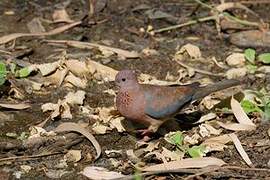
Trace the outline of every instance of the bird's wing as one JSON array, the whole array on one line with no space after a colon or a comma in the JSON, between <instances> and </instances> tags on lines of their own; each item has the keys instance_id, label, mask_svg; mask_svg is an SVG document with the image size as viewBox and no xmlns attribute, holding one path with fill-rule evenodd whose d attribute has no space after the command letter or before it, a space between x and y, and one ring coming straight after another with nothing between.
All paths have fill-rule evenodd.
<instances>
[{"instance_id":1,"label":"bird's wing","mask_svg":"<svg viewBox=\"0 0 270 180\"><path fill-rule=\"evenodd\" d=\"M192 85L178 86L162 86L146 85L142 85L142 90L144 94L145 100L145 113L150 116L156 119L162 119L167 118L172 116L180 110L184 105L192 100L192 97L198 84L190 84Z\"/></svg>"}]
</instances>

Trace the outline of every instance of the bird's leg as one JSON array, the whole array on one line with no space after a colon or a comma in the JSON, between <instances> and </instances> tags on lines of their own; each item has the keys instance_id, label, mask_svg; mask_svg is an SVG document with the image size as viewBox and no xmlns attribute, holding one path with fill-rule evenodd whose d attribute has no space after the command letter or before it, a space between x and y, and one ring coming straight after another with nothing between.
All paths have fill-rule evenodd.
<instances>
[{"instance_id":1,"label":"bird's leg","mask_svg":"<svg viewBox=\"0 0 270 180\"><path fill-rule=\"evenodd\" d=\"M151 135L157 131L160 126L165 122L161 120L157 120L152 118L148 116L147 115L144 119L144 122L147 122L151 125L146 129L142 129L137 131L140 132L143 137L144 135L143 139L144 141L148 141L149 140Z\"/></svg>"}]
</instances>

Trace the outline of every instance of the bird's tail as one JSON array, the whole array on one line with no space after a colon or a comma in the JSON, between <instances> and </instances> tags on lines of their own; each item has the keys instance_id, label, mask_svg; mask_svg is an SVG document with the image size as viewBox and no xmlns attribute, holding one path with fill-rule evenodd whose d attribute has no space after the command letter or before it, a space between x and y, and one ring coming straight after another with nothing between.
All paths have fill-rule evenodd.
<instances>
[{"instance_id":1,"label":"bird's tail","mask_svg":"<svg viewBox=\"0 0 270 180\"><path fill-rule=\"evenodd\" d=\"M239 80L235 80L231 79L232 80L226 80L209 85L203 87L199 87L197 91L195 92L193 96L192 101L200 99L214 92L229 88L230 87L236 86L241 84Z\"/></svg>"}]
</instances>

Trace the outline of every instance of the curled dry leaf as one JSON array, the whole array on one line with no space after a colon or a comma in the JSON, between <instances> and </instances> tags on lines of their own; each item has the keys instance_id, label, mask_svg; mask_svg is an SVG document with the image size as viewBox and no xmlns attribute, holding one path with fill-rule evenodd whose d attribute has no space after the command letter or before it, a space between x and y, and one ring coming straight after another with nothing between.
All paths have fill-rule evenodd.
<instances>
[{"instance_id":1,"label":"curled dry leaf","mask_svg":"<svg viewBox=\"0 0 270 180\"><path fill-rule=\"evenodd\" d=\"M42 33L46 31L39 18L33 18L28 24L27 22L27 26L31 34L32 33Z\"/></svg>"},{"instance_id":2,"label":"curled dry leaf","mask_svg":"<svg viewBox=\"0 0 270 180\"><path fill-rule=\"evenodd\" d=\"M61 62L59 61L55 61L57 62L49 63L41 64L37 65L37 67L40 71L43 77L44 76L51 74L51 73L56 71L57 69L61 64Z\"/></svg>"},{"instance_id":3,"label":"curled dry leaf","mask_svg":"<svg viewBox=\"0 0 270 180\"><path fill-rule=\"evenodd\" d=\"M29 141L31 138L44 137L51 136L55 136L56 134L54 132L50 131L48 132L44 129L40 127L35 126L31 126L33 127L30 127L30 134L28 138Z\"/></svg>"},{"instance_id":4,"label":"curled dry leaf","mask_svg":"<svg viewBox=\"0 0 270 180\"><path fill-rule=\"evenodd\" d=\"M245 65L245 55L242 53L234 53L230 55L229 55L226 59L227 64L231 66L235 66L240 67Z\"/></svg>"},{"instance_id":5,"label":"curled dry leaf","mask_svg":"<svg viewBox=\"0 0 270 180\"><path fill-rule=\"evenodd\" d=\"M90 166L86 167L85 167L83 171L80 173L87 177L91 179L98 180L108 180L120 178L124 178L125 176L120 173L112 171L108 171L107 169L101 167Z\"/></svg>"},{"instance_id":6,"label":"curled dry leaf","mask_svg":"<svg viewBox=\"0 0 270 180\"><path fill-rule=\"evenodd\" d=\"M226 144L232 141L231 140L231 139L229 135L228 134L224 134L226 135L223 135L211 138L205 140L201 145L204 145L206 149L206 152L218 151L222 151L227 147Z\"/></svg>"},{"instance_id":7,"label":"curled dry leaf","mask_svg":"<svg viewBox=\"0 0 270 180\"><path fill-rule=\"evenodd\" d=\"M55 71L56 72L46 77L47 81L55 85L60 86L64 80L68 72L69 71L65 68L61 69L58 69Z\"/></svg>"},{"instance_id":8,"label":"curled dry leaf","mask_svg":"<svg viewBox=\"0 0 270 180\"><path fill-rule=\"evenodd\" d=\"M243 67L239 68L232 68L228 70L225 74L225 75L227 78L228 79L235 79L243 77L247 74L247 69L246 67Z\"/></svg>"},{"instance_id":9,"label":"curled dry leaf","mask_svg":"<svg viewBox=\"0 0 270 180\"><path fill-rule=\"evenodd\" d=\"M175 151L171 151L164 147L162 147L162 151L161 154L167 159L173 161L177 160L178 161L182 159L183 159L185 153L179 150Z\"/></svg>"},{"instance_id":10,"label":"curled dry leaf","mask_svg":"<svg viewBox=\"0 0 270 180\"><path fill-rule=\"evenodd\" d=\"M199 140L200 138L201 140L201 136L198 134L196 133L191 136L191 137L187 135L184 137L184 144L188 144L193 145L198 144Z\"/></svg>"},{"instance_id":11,"label":"curled dry leaf","mask_svg":"<svg viewBox=\"0 0 270 180\"><path fill-rule=\"evenodd\" d=\"M78 77L77 77L71 73L69 73L65 78L65 82L68 82L77 87L82 88L86 88L87 86L87 80L85 79L81 79Z\"/></svg>"},{"instance_id":12,"label":"curled dry leaf","mask_svg":"<svg viewBox=\"0 0 270 180\"><path fill-rule=\"evenodd\" d=\"M115 76L119 72L114 69L107 66L101 64L97 62L90 60L88 60L87 63L87 67L90 73L94 75L94 77L98 79L99 80L109 81L113 81L115 80Z\"/></svg>"},{"instance_id":13,"label":"curled dry leaf","mask_svg":"<svg viewBox=\"0 0 270 180\"><path fill-rule=\"evenodd\" d=\"M199 48L199 47L196 46L191 44L187 44L183 46L182 46L178 53L182 53L187 52L190 57L193 58L200 58L201 56L201 52Z\"/></svg>"},{"instance_id":14,"label":"curled dry leaf","mask_svg":"<svg viewBox=\"0 0 270 180\"><path fill-rule=\"evenodd\" d=\"M92 130L97 134L106 134L107 129L108 130L111 130L111 128L109 128L109 127L102 124L98 122L97 121L94 125L93 123Z\"/></svg>"},{"instance_id":15,"label":"curled dry leaf","mask_svg":"<svg viewBox=\"0 0 270 180\"><path fill-rule=\"evenodd\" d=\"M229 135L231 138L237 150L243 159L247 164L248 165L251 167L253 166L253 164L245 151L242 145L241 144L241 143L238 138L236 134L233 133Z\"/></svg>"},{"instance_id":16,"label":"curled dry leaf","mask_svg":"<svg viewBox=\"0 0 270 180\"><path fill-rule=\"evenodd\" d=\"M124 117L117 117L119 118L115 118L111 120L110 121L110 127L113 128L111 129L116 128L118 132L122 132L126 131L121 122L124 120Z\"/></svg>"},{"instance_id":17,"label":"curled dry leaf","mask_svg":"<svg viewBox=\"0 0 270 180\"><path fill-rule=\"evenodd\" d=\"M77 76L81 77L82 76L86 76L89 72L89 70L87 66L87 62L86 61L72 60L69 60L65 61L65 64L68 70Z\"/></svg>"},{"instance_id":18,"label":"curled dry leaf","mask_svg":"<svg viewBox=\"0 0 270 180\"><path fill-rule=\"evenodd\" d=\"M77 162L81 160L81 150L70 150L65 154L64 159L66 159L67 162Z\"/></svg>"},{"instance_id":19,"label":"curled dry leaf","mask_svg":"<svg viewBox=\"0 0 270 180\"><path fill-rule=\"evenodd\" d=\"M219 125L225 129L236 131L251 131L255 129L255 128L257 128L252 125L243 124L235 123L229 123L217 122L218 124Z\"/></svg>"},{"instance_id":20,"label":"curled dry leaf","mask_svg":"<svg viewBox=\"0 0 270 180\"><path fill-rule=\"evenodd\" d=\"M53 130L56 132L60 132L69 131L67 132L73 131L77 132L83 135L92 143L96 150L97 155L95 159L98 159L100 157L101 153L101 148L99 144L93 135L89 133L90 132L86 130L86 129L75 123L63 123L61 124Z\"/></svg>"},{"instance_id":21,"label":"curled dry leaf","mask_svg":"<svg viewBox=\"0 0 270 180\"><path fill-rule=\"evenodd\" d=\"M237 100L236 101L232 95L231 102L231 106L233 113L235 116L237 120L240 124L244 124L251 125L255 126L256 125L252 122L244 111L243 108L242 108L240 103Z\"/></svg>"},{"instance_id":22,"label":"curled dry leaf","mask_svg":"<svg viewBox=\"0 0 270 180\"><path fill-rule=\"evenodd\" d=\"M157 171L170 170L174 170L186 168L202 168L208 166L221 166L227 164L222 160L217 158L209 157L204 157L202 158L189 158L178 161L173 161L161 164L154 165L143 168L142 171Z\"/></svg>"},{"instance_id":23,"label":"curled dry leaf","mask_svg":"<svg viewBox=\"0 0 270 180\"><path fill-rule=\"evenodd\" d=\"M0 103L0 107L10 109L20 110L30 108L31 106L29 104L25 103L15 103L17 104L9 103Z\"/></svg>"},{"instance_id":24,"label":"curled dry leaf","mask_svg":"<svg viewBox=\"0 0 270 180\"><path fill-rule=\"evenodd\" d=\"M209 113L205 115L201 116L201 119L200 117L199 121L196 122L196 124L211 120L216 118L218 116L216 114L211 112L212 113Z\"/></svg>"},{"instance_id":25,"label":"curled dry leaf","mask_svg":"<svg viewBox=\"0 0 270 180\"><path fill-rule=\"evenodd\" d=\"M65 22L70 23L75 21L71 20L65 9L56 9L53 13L52 17L54 22L57 23L61 22Z\"/></svg>"},{"instance_id":26,"label":"curled dry leaf","mask_svg":"<svg viewBox=\"0 0 270 180\"><path fill-rule=\"evenodd\" d=\"M65 96L65 100L68 104L73 105L82 105L85 98L86 92L81 90L78 90L78 91L74 93L75 92L70 92Z\"/></svg>"},{"instance_id":27,"label":"curled dry leaf","mask_svg":"<svg viewBox=\"0 0 270 180\"><path fill-rule=\"evenodd\" d=\"M209 137L211 135L218 135L223 131L220 129L218 130L211 126L212 125L206 124L201 124L200 126L199 124L200 131L199 129L199 134L203 137Z\"/></svg>"}]
</instances>

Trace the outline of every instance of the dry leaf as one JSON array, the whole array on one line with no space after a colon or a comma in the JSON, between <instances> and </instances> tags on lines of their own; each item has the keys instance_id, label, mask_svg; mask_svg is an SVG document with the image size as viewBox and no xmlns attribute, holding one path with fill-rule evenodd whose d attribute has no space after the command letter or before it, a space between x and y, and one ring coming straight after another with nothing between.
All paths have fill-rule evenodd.
<instances>
[{"instance_id":1,"label":"dry leaf","mask_svg":"<svg viewBox=\"0 0 270 180\"><path fill-rule=\"evenodd\" d=\"M81 150L70 150L65 154L64 159L68 162L77 162L81 160Z\"/></svg>"},{"instance_id":2,"label":"dry leaf","mask_svg":"<svg viewBox=\"0 0 270 180\"><path fill-rule=\"evenodd\" d=\"M187 52L188 54L191 58L196 58L194 59L199 58L201 57L201 52L199 48L199 47L196 46L191 44L187 44L183 46L182 46L180 50L179 49L179 53L182 53Z\"/></svg>"},{"instance_id":3,"label":"dry leaf","mask_svg":"<svg viewBox=\"0 0 270 180\"><path fill-rule=\"evenodd\" d=\"M61 109L61 118L72 119L72 116L70 107L68 103L64 101L63 100L60 107Z\"/></svg>"},{"instance_id":4,"label":"dry leaf","mask_svg":"<svg viewBox=\"0 0 270 180\"><path fill-rule=\"evenodd\" d=\"M33 18L28 24L27 22L27 26L30 32L31 33L35 34L36 33L44 33L46 31L41 22L39 18Z\"/></svg>"},{"instance_id":5,"label":"dry leaf","mask_svg":"<svg viewBox=\"0 0 270 180\"><path fill-rule=\"evenodd\" d=\"M212 113L209 113L205 115L201 116L201 117L196 123L196 124L211 120L216 118L218 116L216 114L211 112Z\"/></svg>"},{"instance_id":6,"label":"dry leaf","mask_svg":"<svg viewBox=\"0 0 270 180\"><path fill-rule=\"evenodd\" d=\"M243 108L242 108L240 103L237 100L236 101L232 95L231 102L231 108L233 113L237 120L240 124L244 124L254 126L255 129L256 125L252 122L244 111Z\"/></svg>"},{"instance_id":7,"label":"dry leaf","mask_svg":"<svg viewBox=\"0 0 270 180\"><path fill-rule=\"evenodd\" d=\"M241 67L243 68L232 68L228 70L225 74L225 75L227 78L228 79L235 79L243 77L247 74L247 68L245 67Z\"/></svg>"},{"instance_id":8,"label":"dry leaf","mask_svg":"<svg viewBox=\"0 0 270 180\"><path fill-rule=\"evenodd\" d=\"M97 134L106 134L107 129L108 130L111 130L109 127L104 125L97 122L94 124L93 123L92 130Z\"/></svg>"},{"instance_id":9,"label":"dry leaf","mask_svg":"<svg viewBox=\"0 0 270 180\"><path fill-rule=\"evenodd\" d=\"M91 60L88 60L87 63L87 67L90 73L93 74L96 79L106 81L114 81L115 79L115 77L118 72L119 71L114 70L114 69Z\"/></svg>"},{"instance_id":10,"label":"dry leaf","mask_svg":"<svg viewBox=\"0 0 270 180\"><path fill-rule=\"evenodd\" d=\"M72 93L74 92L70 92L64 97L66 98L64 98L67 103L71 105L82 105L85 98L86 92L81 90L76 91L78 92Z\"/></svg>"},{"instance_id":11,"label":"dry leaf","mask_svg":"<svg viewBox=\"0 0 270 180\"><path fill-rule=\"evenodd\" d=\"M75 123L63 123L61 124L53 130L56 132L62 132L67 131L69 132L74 131L79 133L83 135L92 143L96 150L97 155L95 159L98 159L100 157L101 153L101 148L99 144L93 135L89 133L90 132L86 130L86 129Z\"/></svg>"},{"instance_id":12,"label":"dry leaf","mask_svg":"<svg viewBox=\"0 0 270 180\"><path fill-rule=\"evenodd\" d=\"M19 110L26 109L32 107L28 104L24 103L10 104L12 103L0 103L0 107L5 108Z\"/></svg>"},{"instance_id":13,"label":"dry leaf","mask_svg":"<svg viewBox=\"0 0 270 180\"><path fill-rule=\"evenodd\" d=\"M53 14L52 16L53 20L55 23L64 22L70 23L74 22L74 21L70 19L68 14L67 13L65 9L56 9Z\"/></svg>"},{"instance_id":14,"label":"dry leaf","mask_svg":"<svg viewBox=\"0 0 270 180\"><path fill-rule=\"evenodd\" d=\"M80 173L87 177L94 180L108 180L120 178L124 178L125 176L120 173L112 171L108 171L107 169L101 167L89 166L87 167L85 167L83 171Z\"/></svg>"},{"instance_id":15,"label":"dry leaf","mask_svg":"<svg viewBox=\"0 0 270 180\"><path fill-rule=\"evenodd\" d=\"M77 77L71 73L69 73L65 78L65 82L71 83L73 85L80 88L86 88L87 86L87 80L85 79L81 79L78 77Z\"/></svg>"},{"instance_id":16,"label":"dry leaf","mask_svg":"<svg viewBox=\"0 0 270 180\"><path fill-rule=\"evenodd\" d=\"M253 164L245 151L242 146L241 143L236 135L236 134L233 133L229 135L231 138L237 150L245 162L251 167L253 166Z\"/></svg>"},{"instance_id":17,"label":"dry leaf","mask_svg":"<svg viewBox=\"0 0 270 180\"><path fill-rule=\"evenodd\" d=\"M171 151L164 147L162 147L162 151L161 154L166 158L169 160L173 161L177 160L178 161L182 159L183 159L185 153L181 151Z\"/></svg>"},{"instance_id":18,"label":"dry leaf","mask_svg":"<svg viewBox=\"0 0 270 180\"><path fill-rule=\"evenodd\" d=\"M232 141L231 140L231 139L229 135L228 134L224 134L226 135L222 135L217 137L210 138L205 140L201 145L203 145L207 148L206 149L207 154L208 152L217 151L222 151L227 147L226 144Z\"/></svg>"},{"instance_id":19,"label":"dry leaf","mask_svg":"<svg viewBox=\"0 0 270 180\"><path fill-rule=\"evenodd\" d=\"M111 119L110 122L110 127L113 128L111 129L116 128L118 132L122 132L126 131L121 122L124 120L124 117L119 117L117 118Z\"/></svg>"},{"instance_id":20,"label":"dry leaf","mask_svg":"<svg viewBox=\"0 0 270 180\"><path fill-rule=\"evenodd\" d=\"M56 70L60 65L61 62L59 61L55 61L57 62L49 63L41 64L37 65L37 67L40 71L43 77L44 76L45 76L50 74L55 71L56 71Z\"/></svg>"},{"instance_id":21,"label":"dry leaf","mask_svg":"<svg viewBox=\"0 0 270 180\"><path fill-rule=\"evenodd\" d=\"M204 97L200 103L200 105L201 105L207 109L209 110L213 108L216 104L220 103L220 100L218 100L212 96L210 95L205 97Z\"/></svg>"},{"instance_id":22,"label":"dry leaf","mask_svg":"<svg viewBox=\"0 0 270 180\"><path fill-rule=\"evenodd\" d=\"M186 168L202 168L208 166L221 166L227 164L222 160L217 158L209 157L204 157L202 158L189 158L178 161L173 161L161 164L154 165L143 168L142 171L157 171L170 170L174 170Z\"/></svg>"},{"instance_id":23,"label":"dry leaf","mask_svg":"<svg viewBox=\"0 0 270 180\"><path fill-rule=\"evenodd\" d=\"M50 131L48 132L44 129L40 127L36 126L31 126L29 130L30 130L30 134L28 138L29 141L31 138L46 137L51 136L55 136L56 134L54 132Z\"/></svg>"},{"instance_id":24,"label":"dry leaf","mask_svg":"<svg viewBox=\"0 0 270 180\"><path fill-rule=\"evenodd\" d=\"M218 135L223 131L220 129L218 130L211 126L212 125L206 124L201 124L200 126L199 124L200 131L199 129L199 134L203 137L209 137L211 135Z\"/></svg>"},{"instance_id":25,"label":"dry leaf","mask_svg":"<svg viewBox=\"0 0 270 180\"><path fill-rule=\"evenodd\" d=\"M198 144L199 140L201 137L199 134L196 133L191 136L191 137L187 135L184 137L184 144L188 144L193 145Z\"/></svg>"},{"instance_id":26,"label":"dry leaf","mask_svg":"<svg viewBox=\"0 0 270 180\"><path fill-rule=\"evenodd\" d=\"M226 124L221 122L217 122L218 124L219 125L224 128L229 130L238 131L246 131L244 130L248 131L255 130L253 129L257 128L252 125L243 124L235 123L226 123Z\"/></svg>"},{"instance_id":27,"label":"dry leaf","mask_svg":"<svg viewBox=\"0 0 270 180\"><path fill-rule=\"evenodd\" d=\"M240 67L245 65L245 57L243 53L234 53L230 55L226 58L226 60L227 64L231 66L235 66Z\"/></svg>"},{"instance_id":28,"label":"dry leaf","mask_svg":"<svg viewBox=\"0 0 270 180\"><path fill-rule=\"evenodd\" d=\"M65 61L65 64L69 71L76 75L77 76L82 77L80 76L85 76L89 73L89 69L88 69L86 61L72 60L69 60Z\"/></svg>"}]
</instances>

